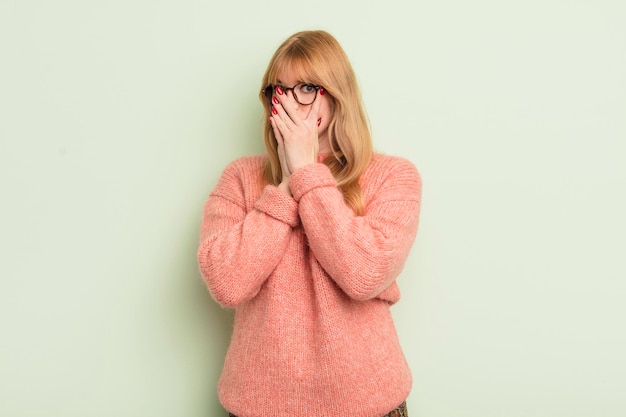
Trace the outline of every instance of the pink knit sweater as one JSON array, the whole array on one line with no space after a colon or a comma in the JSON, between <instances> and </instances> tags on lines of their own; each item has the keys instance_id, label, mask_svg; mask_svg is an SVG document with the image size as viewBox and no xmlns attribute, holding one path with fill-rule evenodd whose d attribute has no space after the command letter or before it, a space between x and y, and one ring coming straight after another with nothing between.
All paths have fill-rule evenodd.
<instances>
[{"instance_id":1,"label":"pink knit sweater","mask_svg":"<svg viewBox=\"0 0 626 417\"><path fill-rule=\"evenodd\" d=\"M346 204L329 169L323 163L309 164L293 173L289 183L293 198L271 185L261 186L260 177L265 157L249 157L236 160L227 167L205 205L198 256L201 273L213 298L223 306L236 309L233 333L218 387L219 398L225 408L240 417L298 416L309 417L349 416L354 417L377 417L387 413L407 398L411 388L411 375L399 343L389 308L400 296L395 280L402 269L417 232L421 193L421 179L415 167L405 159L377 154L360 180L367 210L363 216L356 216Z\"/></svg>"}]
</instances>

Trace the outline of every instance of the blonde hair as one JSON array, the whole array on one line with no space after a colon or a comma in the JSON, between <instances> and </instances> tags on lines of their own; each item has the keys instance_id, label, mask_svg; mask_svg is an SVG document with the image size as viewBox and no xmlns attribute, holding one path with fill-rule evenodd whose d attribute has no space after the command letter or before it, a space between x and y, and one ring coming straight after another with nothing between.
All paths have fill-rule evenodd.
<instances>
[{"instance_id":1,"label":"blonde hair","mask_svg":"<svg viewBox=\"0 0 626 417\"><path fill-rule=\"evenodd\" d=\"M303 31L293 35L283 42L274 54L262 79L262 88L271 84L276 84L280 75L290 71L294 72L301 80L322 86L331 102L332 115L328 127L328 136L332 154L327 157L324 162L329 168L335 178L347 204L360 216L364 211L364 203L359 178L371 161L373 153L372 139L360 92L354 72L345 52L335 38L325 31ZM265 113L264 140L268 155L268 159L264 168L263 177L266 182L276 185L283 179L277 149L277 142L269 122L270 110L265 95L261 92L259 96L264 105Z\"/></svg>"}]
</instances>

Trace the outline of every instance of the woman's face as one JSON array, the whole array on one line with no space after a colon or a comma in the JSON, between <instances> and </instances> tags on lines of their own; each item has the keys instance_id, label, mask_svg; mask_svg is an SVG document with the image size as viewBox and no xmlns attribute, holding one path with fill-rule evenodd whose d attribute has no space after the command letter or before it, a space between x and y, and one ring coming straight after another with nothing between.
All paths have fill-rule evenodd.
<instances>
[{"instance_id":1,"label":"woman's face","mask_svg":"<svg viewBox=\"0 0 626 417\"><path fill-rule=\"evenodd\" d=\"M330 152L330 148L328 134L328 126L330 122L333 110L332 102L328 94L324 94L321 89L317 94L315 101L321 100L317 117L319 125L318 130L319 152ZM289 88L295 86L300 83L310 81L299 79L291 70L280 74L276 84ZM296 108L296 114L302 119L308 117L309 113L312 110L313 104L305 105L299 104L295 99L293 95L293 90L287 90L287 96Z\"/></svg>"}]
</instances>

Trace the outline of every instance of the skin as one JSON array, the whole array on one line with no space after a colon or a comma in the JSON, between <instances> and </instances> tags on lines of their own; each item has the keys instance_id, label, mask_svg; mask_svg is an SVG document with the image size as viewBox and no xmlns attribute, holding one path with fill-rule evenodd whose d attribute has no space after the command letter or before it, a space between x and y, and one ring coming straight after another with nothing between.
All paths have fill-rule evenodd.
<instances>
[{"instance_id":1,"label":"skin","mask_svg":"<svg viewBox=\"0 0 626 417\"><path fill-rule=\"evenodd\" d=\"M294 99L292 91L290 90L285 93L276 92L274 96L277 100L273 101L273 108L277 111L269 118L278 144L278 153L281 164L283 178L279 188L284 192L291 195L288 184L291 173L308 164L316 163L319 153L330 152L328 133L328 126L330 122L332 111L332 104L327 94L318 93L316 100L311 105L301 105ZM293 74L287 73L280 76L277 84L288 86L293 86L302 81Z\"/></svg>"}]
</instances>

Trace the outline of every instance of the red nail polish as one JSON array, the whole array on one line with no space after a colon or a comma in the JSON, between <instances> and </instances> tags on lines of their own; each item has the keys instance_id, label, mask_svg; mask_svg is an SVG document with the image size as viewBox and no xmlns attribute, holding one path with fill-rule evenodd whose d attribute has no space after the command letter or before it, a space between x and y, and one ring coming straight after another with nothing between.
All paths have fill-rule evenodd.
<instances>
[{"instance_id":1,"label":"red nail polish","mask_svg":"<svg viewBox=\"0 0 626 417\"><path fill-rule=\"evenodd\" d=\"M322 88L320 88L320 95L324 95L325 94L325 90Z\"/></svg>"},{"instance_id":2,"label":"red nail polish","mask_svg":"<svg viewBox=\"0 0 626 417\"><path fill-rule=\"evenodd\" d=\"M273 99L272 99L275 104L279 104L279 99L278 101L277 97L273 97Z\"/></svg>"},{"instance_id":3,"label":"red nail polish","mask_svg":"<svg viewBox=\"0 0 626 417\"><path fill-rule=\"evenodd\" d=\"M319 118L317 124L318 128L320 126L321 122L321 118Z\"/></svg>"},{"instance_id":4,"label":"red nail polish","mask_svg":"<svg viewBox=\"0 0 626 417\"><path fill-rule=\"evenodd\" d=\"M276 87L276 91L277 91L279 95L283 95L284 93L281 87L279 86Z\"/></svg>"},{"instance_id":5,"label":"red nail polish","mask_svg":"<svg viewBox=\"0 0 626 417\"><path fill-rule=\"evenodd\" d=\"M275 107L272 107L271 110L274 115L277 115L278 113L278 112Z\"/></svg>"}]
</instances>

